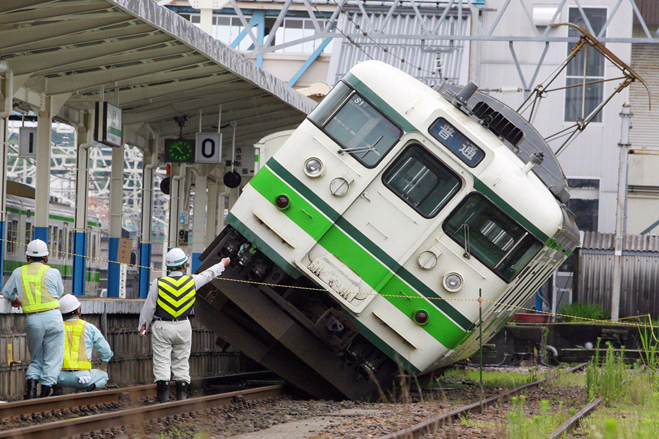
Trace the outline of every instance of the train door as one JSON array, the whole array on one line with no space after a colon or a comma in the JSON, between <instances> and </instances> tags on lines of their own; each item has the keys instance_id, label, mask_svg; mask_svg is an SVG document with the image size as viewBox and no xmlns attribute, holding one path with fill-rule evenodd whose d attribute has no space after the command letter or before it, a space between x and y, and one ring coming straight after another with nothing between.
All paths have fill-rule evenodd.
<instances>
[{"instance_id":1,"label":"train door","mask_svg":"<svg viewBox=\"0 0 659 439\"><path fill-rule=\"evenodd\" d=\"M351 304L351 308L359 313L373 297L372 290L379 291L387 283L408 257L412 247L427 230L436 216L461 187L461 179L412 137L391 164L376 176L310 252L308 256L311 263L308 268L324 282L336 290L338 285L345 293L341 295Z\"/></svg>"}]
</instances>

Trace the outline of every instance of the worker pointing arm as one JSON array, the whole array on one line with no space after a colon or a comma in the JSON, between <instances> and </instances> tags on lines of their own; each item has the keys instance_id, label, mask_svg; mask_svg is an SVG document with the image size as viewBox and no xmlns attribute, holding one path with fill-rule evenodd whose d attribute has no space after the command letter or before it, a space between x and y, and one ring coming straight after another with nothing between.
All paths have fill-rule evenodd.
<instances>
[{"instance_id":1,"label":"worker pointing arm","mask_svg":"<svg viewBox=\"0 0 659 439\"><path fill-rule=\"evenodd\" d=\"M140 336L144 336L149 325L153 320L152 331L153 365L158 394L157 398L159 402L167 402L169 398L169 380L173 378L177 386L177 400L187 399L187 387L190 383L189 366L189 359L191 348L192 329L188 317L192 312L197 290L221 274L230 263L230 258L225 258L199 274L186 275L188 256L179 248L173 248L166 254L166 265L171 274L155 279L152 283L146 300L140 314L138 329Z\"/></svg>"}]
</instances>

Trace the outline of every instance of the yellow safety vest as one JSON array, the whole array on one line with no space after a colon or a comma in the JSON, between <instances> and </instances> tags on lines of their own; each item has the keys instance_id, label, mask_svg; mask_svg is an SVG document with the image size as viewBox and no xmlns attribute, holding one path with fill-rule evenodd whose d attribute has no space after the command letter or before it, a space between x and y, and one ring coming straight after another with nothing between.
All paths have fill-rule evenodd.
<instances>
[{"instance_id":1,"label":"yellow safety vest","mask_svg":"<svg viewBox=\"0 0 659 439\"><path fill-rule=\"evenodd\" d=\"M196 299L196 292L194 280L191 275L183 275L179 277L166 276L158 279L158 297L155 315L165 320L169 319L185 317L191 313L193 305Z\"/></svg>"},{"instance_id":2,"label":"yellow safety vest","mask_svg":"<svg viewBox=\"0 0 659 439\"><path fill-rule=\"evenodd\" d=\"M85 326L87 322L80 319L64 321L65 337L65 343L64 356L62 370L91 370L92 365L87 353L84 337Z\"/></svg>"},{"instance_id":3,"label":"yellow safety vest","mask_svg":"<svg viewBox=\"0 0 659 439\"><path fill-rule=\"evenodd\" d=\"M21 268L22 305L23 313L31 313L49 310L59 308L59 300L51 296L47 290L45 278L46 274L50 267L44 264L35 263L26 265Z\"/></svg>"}]
</instances>

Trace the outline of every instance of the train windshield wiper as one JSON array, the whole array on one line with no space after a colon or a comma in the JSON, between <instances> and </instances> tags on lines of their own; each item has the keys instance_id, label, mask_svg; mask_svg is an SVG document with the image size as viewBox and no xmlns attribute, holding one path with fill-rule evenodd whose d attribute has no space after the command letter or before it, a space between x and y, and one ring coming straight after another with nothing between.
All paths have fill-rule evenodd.
<instances>
[{"instance_id":1,"label":"train windshield wiper","mask_svg":"<svg viewBox=\"0 0 659 439\"><path fill-rule=\"evenodd\" d=\"M381 136L371 145L369 145L351 148L337 150L338 154L343 154L347 152L355 153L359 153L364 152L364 155L360 158L364 158L366 154L370 152L374 152L379 155L379 154L375 147L380 140L382 140L383 136Z\"/></svg>"},{"instance_id":2,"label":"train windshield wiper","mask_svg":"<svg viewBox=\"0 0 659 439\"><path fill-rule=\"evenodd\" d=\"M471 250L470 239L470 233L468 224L464 223L462 226L464 234L464 250L465 252L463 256L468 259L470 259Z\"/></svg>"}]
</instances>

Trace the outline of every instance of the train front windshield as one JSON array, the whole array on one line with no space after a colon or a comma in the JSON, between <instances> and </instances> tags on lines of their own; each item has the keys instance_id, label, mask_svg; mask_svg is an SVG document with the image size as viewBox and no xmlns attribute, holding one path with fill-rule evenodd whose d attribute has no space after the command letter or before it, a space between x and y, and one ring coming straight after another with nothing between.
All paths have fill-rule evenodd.
<instances>
[{"instance_id":1,"label":"train front windshield","mask_svg":"<svg viewBox=\"0 0 659 439\"><path fill-rule=\"evenodd\" d=\"M477 193L469 194L458 208L450 215L444 226L446 233L465 248L466 252L470 253L509 283L519 273L538 252L543 244L482 195Z\"/></svg>"},{"instance_id":2,"label":"train front windshield","mask_svg":"<svg viewBox=\"0 0 659 439\"><path fill-rule=\"evenodd\" d=\"M349 153L365 166L369 168L375 167L391 148L395 145L402 134L401 130L371 105L360 95L340 81L332 91L310 115L309 119L337 143L344 150Z\"/></svg>"}]
</instances>

